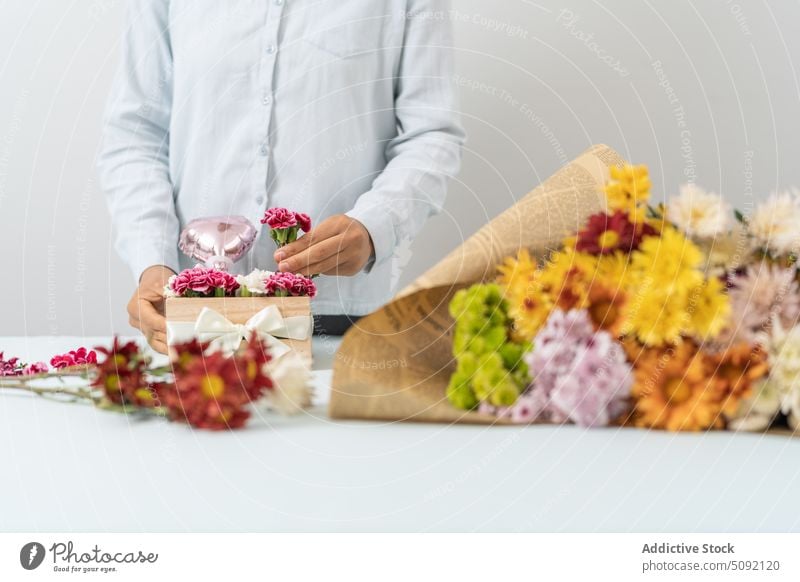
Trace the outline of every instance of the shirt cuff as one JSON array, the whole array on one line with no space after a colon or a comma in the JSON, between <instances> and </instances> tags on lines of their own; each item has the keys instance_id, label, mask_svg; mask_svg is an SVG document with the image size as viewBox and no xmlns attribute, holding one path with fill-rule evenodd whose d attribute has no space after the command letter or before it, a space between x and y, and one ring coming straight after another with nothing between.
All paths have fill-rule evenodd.
<instances>
[{"instance_id":1,"label":"shirt cuff","mask_svg":"<svg viewBox=\"0 0 800 582\"><path fill-rule=\"evenodd\" d=\"M177 252L177 248L170 249L171 245L160 245L151 243L147 244L138 245L129 263L131 269L137 285L139 284L142 275L149 267L156 266L166 266L177 274L180 270Z\"/></svg>"},{"instance_id":2,"label":"shirt cuff","mask_svg":"<svg viewBox=\"0 0 800 582\"><path fill-rule=\"evenodd\" d=\"M394 226L385 207L362 205L358 205L353 209L345 213L349 217L359 221L367 230L371 238L374 249L374 260L370 260L367 265L366 270L370 270L376 265L390 258L393 254L395 245Z\"/></svg>"}]
</instances>

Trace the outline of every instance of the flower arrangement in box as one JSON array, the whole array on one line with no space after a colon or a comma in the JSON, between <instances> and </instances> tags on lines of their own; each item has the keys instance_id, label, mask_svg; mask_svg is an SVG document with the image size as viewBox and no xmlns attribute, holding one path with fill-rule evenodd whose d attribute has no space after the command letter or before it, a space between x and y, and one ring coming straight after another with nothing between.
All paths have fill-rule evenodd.
<instances>
[{"instance_id":1,"label":"flower arrangement in box","mask_svg":"<svg viewBox=\"0 0 800 582\"><path fill-rule=\"evenodd\" d=\"M583 426L622 425L676 431L720 429L760 431L783 426L794 431L800 428L800 291L797 257L800 250L800 201L795 194L779 194L770 198L749 217L731 211L719 196L689 184L664 206L649 204L651 185L646 166L613 167L605 189L605 210L589 217L580 229L542 260L535 260L525 248L501 264L496 282L480 283L459 291L450 302L450 313L455 321L453 351L457 364L446 394L453 407L512 422L572 423Z\"/></svg>"},{"instance_id":2,"label":"flower arrangement in box","mask_svg":"<svg viewBox=\"0 0 800 582\"><path fill-rule=\"evenodd\" d=\"M275 359L294 351L310 363L312 324L310 301L316 294L316 286L312 279L299 274L264 271L256 269L247 275L235 276L227 272L228 267L245 254L255 240L255 229L243 216L232 219L209 218L192 221L181 235L181 249L188 255L204 263L172 276L165 289L168 341L170 345L196 339L209 342L211 347L230 354L241 348L251 333L256 333L269 347ZM311 229L311 220L307 215L282 208L268 209L261 222L270 228L270 237L281 247L296 240L300 231L307 232Z\"/></svg>"}]
</instances>

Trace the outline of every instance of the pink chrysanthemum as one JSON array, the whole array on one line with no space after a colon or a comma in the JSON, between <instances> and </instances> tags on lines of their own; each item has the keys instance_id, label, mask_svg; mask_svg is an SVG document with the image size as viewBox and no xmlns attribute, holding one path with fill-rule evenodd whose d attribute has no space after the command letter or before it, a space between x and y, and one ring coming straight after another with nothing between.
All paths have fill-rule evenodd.
<instances>
[{"instance_id":1,"label":"pink chrysanthemum","mask_svg":"<svg viewBox=\"0 0 800 582\"><path fill-rule=\"evenodd\" d=\"M525 357L534 381L528 390L512 408L511 418L526 422L535 419L557 422L571 421L581 426L604 426L609 424L625 411L633 377L622 347L607 331L594 331L588 311L582 310L555 310L534 340L534 349ZM525 410L515 411L518 406Z\"/></svg>"},{"instance_id":2,"label":"pink chrysanthemum","mask_svg":"<svg viewBox=\"0 0 800 582\"><path fill-rule=\"evenodd\" d=\"M775 316L786 330L793 327L797 324L800 314L800 288L795 278L795 270L764 263L748 267L743 273L730 279L731 323L718 340L718 343L725 344L742 342L759 343L769 331Z\"/></svg>"}]
</instances>

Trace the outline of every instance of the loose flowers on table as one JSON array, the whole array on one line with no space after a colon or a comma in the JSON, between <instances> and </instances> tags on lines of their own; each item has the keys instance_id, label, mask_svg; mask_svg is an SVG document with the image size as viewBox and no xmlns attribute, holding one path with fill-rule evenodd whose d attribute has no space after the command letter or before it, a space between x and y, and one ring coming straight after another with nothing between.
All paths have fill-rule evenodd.
<instances>
[{"instance_id":1,"label":"loose flowers on table","mask_svg":"<svg viewBox=\"0 0 800 582\"><path fill-rule=\"evenodd\" d=\"M650 203L651 185L646 166L613 167L605 190L606 210L593 215L553 253L537 261L525 248L500 266L497 282L479 284L455 294L450 311L456 322L453 351L458 363L447 393L452 405L516 422L571 422L583 426L625 425L672 430L705 430L709 429L762 430L783 423L794 429L800 422L800 292L797 258L800 244L800 203L795 195L777 194L758 207L751 218L732 212L719 196L689 184L681 189L680 195L657 207Z\"/></svg>"},{"instance_id":2,"label":"loose flowers on table","mask_svg":"<svg viewBox=\"0 0 800 582\"><path fill-rule=\"evenodd\" d=\"M34 370L13 358L2 361L3 376L0 380L0 389L19 390L47 397L87 402L99 408L131 414L160 416L201 429L219 430L242 428L250 417L253 405L269 407L286 414L295 414L311 404L310 373L304 363L297 358L283 358L277 362L273 360L266 345L254 335L241 349L229 357L196 340L173 346L171 365L156 368L135 342L122 342L115 338L111 346L95 348L103 357L99 360L88 355L97 353L81 348L68 354L86 354L85 360L49 371L41 368ZM54 361L63 361L65 356L55 356Z\"/></svg>"}]
</instances>

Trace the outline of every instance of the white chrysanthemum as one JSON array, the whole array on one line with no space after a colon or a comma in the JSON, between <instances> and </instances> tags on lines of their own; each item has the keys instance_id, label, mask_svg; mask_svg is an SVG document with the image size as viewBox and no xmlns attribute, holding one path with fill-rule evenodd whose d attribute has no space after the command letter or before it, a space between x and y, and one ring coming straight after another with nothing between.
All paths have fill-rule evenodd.
<instances>
[{"instance_id":1,"label":"white chrysanthemum","mask_svg":"<svg viewBox=\"0 0 800 582\"><path fill-rule=\"evenodd\" d=\"M283 414L289 415L296 414L311 405L313 390L311 382L312 376L309 368L305 360L295 352L290 352L268 364L268 372L273 382L273 389L268 391L265 400L267 406Z\"/></svg>"},{"instance_id":2,"label":"white chrysanthemum","mask_svg":"<svg viewBox=\"0 0 800 582\"><path fill-rule=\"evenodd\" d=\"M800 204L796 193L783 193L773 195L764 203L758 206L748 224L748 229L754 238L759 247L767 249L778 255L782 255L797 251L800 246Z\"/></svg>"},{"instance_id":3,"label":"white chrysanthemum","mask_svg":"<svg viewBox=\"0 0 800 582\"><path fill-rule=\"evenodd\" d=\"M781 409L782 401L782 395L775 383L768 381L762 381L758 385L753 396L741 401L736 414L728 418L728 425L732 430L754 432L762 432L770 426Z\"/></svg>"},{"instance_id":4,"label":"white chrysanthemum","mask_svg":"<svg viewBox=\"0 0 800 582\"><path fill-rule=\"evenodd\" d=\"M670 200L667 206L667 219L689 236L701 238L709 238L717 236L727 231L730 226L730 207L722 199L720 195L706 191L693 184L686 184L680 187L680 194Z\"/></svg>"},{"instance_id":5,"label":"white chrysanthemum","mask_svg":"<svg viewBox=\"0 0 800 582\"><path fill-rule=\"evenodd\" d=\"M239 275L235 277L240 286L246 288L253 295L266 295L265 280L273 274L272 271L255 269L249 275Z\"/></svg>"},{"instance_id":6,"label":"white chrysanthemum","mask_svg":"<svg viewBox=\"0 0 800 582\"><path fill-rule=\"evenodd\" d=\"M781 408L783 413L800 419L800 326L785 331L779 319L776 316L773 320L773 328L768 347L768 352L770 371L768 380L781 395Z\"/></svg>"}]
</instances>

